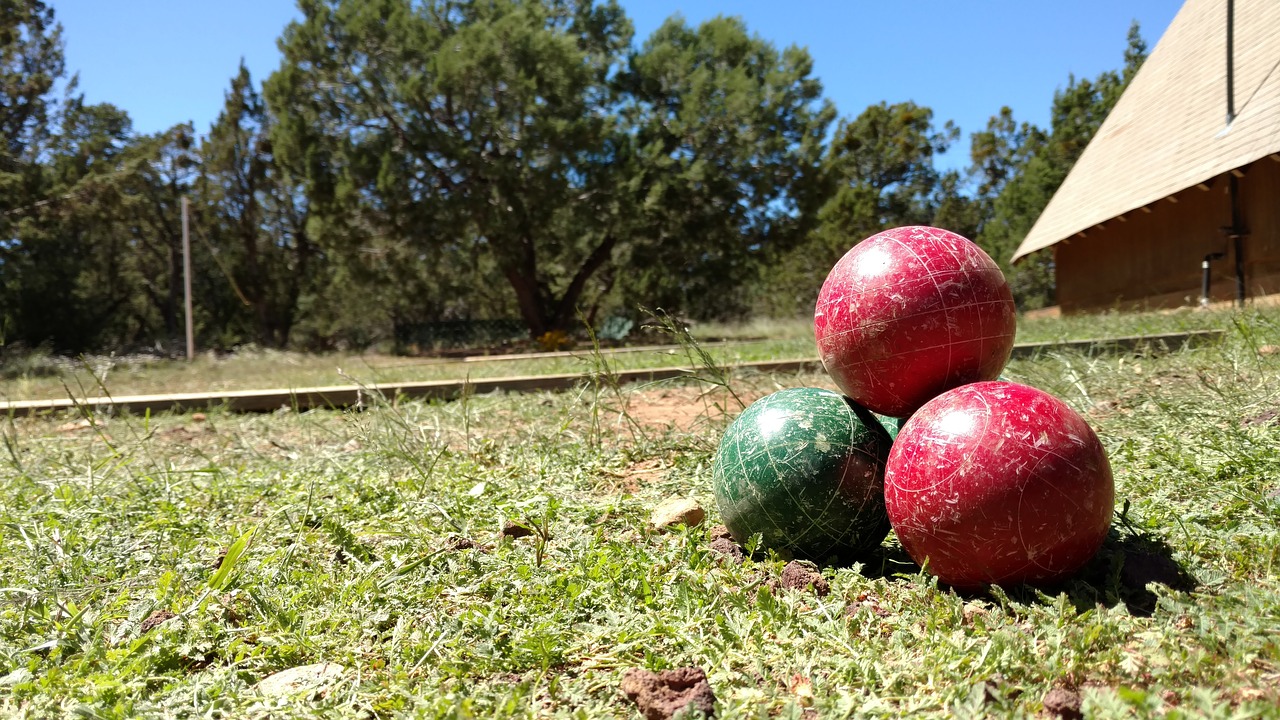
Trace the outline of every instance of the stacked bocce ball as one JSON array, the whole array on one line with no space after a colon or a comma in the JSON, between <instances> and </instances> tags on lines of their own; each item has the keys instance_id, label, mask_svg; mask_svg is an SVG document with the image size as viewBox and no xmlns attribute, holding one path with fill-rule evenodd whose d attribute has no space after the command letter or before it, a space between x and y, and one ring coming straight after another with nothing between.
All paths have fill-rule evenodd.
<instances>
[{"instance_id":1,"label":"stacked bocce ball","mask_svg":"<svg viewBox=\"0 0 1280 720\"><path fill-rule=\"evenodd\" d=\"M843 394L812 388L783 389L752 404L726 429L713 466L714 491L723 522L740 543L758 535L764 548L811 559L852 559L881 544L891 527L910 556L943 582L960 589L1058 581L1079 569L1098 551L1108 531L1114 503L1113 481L1107 457L1093 429L1065 403L1041 390L998 379L1012 351L1017 319L1011 293L999 267L981 248L952 231L914 225L881 232L856 245L834 266L820 291L815 312L815 333L824 366Z\"/></svg>"}]
</instances>

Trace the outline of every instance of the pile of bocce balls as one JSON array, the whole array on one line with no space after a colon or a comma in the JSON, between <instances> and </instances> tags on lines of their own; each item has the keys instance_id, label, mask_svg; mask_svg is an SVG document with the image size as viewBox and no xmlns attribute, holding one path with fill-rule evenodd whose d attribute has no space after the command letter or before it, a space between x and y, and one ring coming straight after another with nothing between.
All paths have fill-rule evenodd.
<instances>
[{"instance_id":1,"label":"pile of bocce balls","mask_svg":"<svg viewBox=\"0 0 1280 720\"><path fill-rule=\"evenodd\" d=\"M1098 437L1081 416L1056 397L1037 389L999 379L1012 350L1016 327L1015 306L1006 280L996 263L976 244L948 230L914 225L887 230L856 244L832 269L820 291L815 310L815 333L824 366L843 394L816 388L785 389L754 402L726 429L714 461L713 484L721 519L737 542L747 544L758 534L761 548L813 560L854 560L881 545L891 526L910 557L944 583L960 589L980 589L989 585L1044 584L1062 579L1082 567L1099 549L1109 529L1114 503L1114 485L1108 460Z\"/></svg>"}]
</instances>

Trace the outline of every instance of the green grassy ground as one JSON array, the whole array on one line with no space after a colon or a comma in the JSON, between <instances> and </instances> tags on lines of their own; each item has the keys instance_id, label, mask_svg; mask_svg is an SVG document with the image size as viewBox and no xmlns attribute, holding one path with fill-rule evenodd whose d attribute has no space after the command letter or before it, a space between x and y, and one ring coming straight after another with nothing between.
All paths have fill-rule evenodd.
<instances>
[{"instance_id":1,"label":"green grassy ground","mask_svg":"<svg viewBox=\"0 0 1280 720\"><path fill-rule=\"evenodd\" d=\"M293 388L335 385L475 379L507 376L581 373L590 371L595 361L591 347L585 343L571 355L551 358L513 358L468 362L371 354L332 354L318 355L273 351L252 351L222 356L202 355L192 362L141 358L96 358L67 362L58 373L24 373L0 384L0 400L65 398L72 396L126 395L273 388ZM810 337L709 345L706 351L720 363L735 363L779 358L796 359L816 357L816 344ZM620 370L691 365L683 350L652 350L608 356Z\"/></svg>"},{"instance_id":2,"label":"green grassy ground","mask_svg":"<svg viewBox=\"0 0 1280 720\"><path fill-rule=\"evenodd\" d=\"M589 372L594 361L590 344L582 341L573 356L554 358L513 358L473 363L361 353L310 354L256 350L224 355L203 354L191 363L136 356L120 357L99 356L39 363L13 361L0 368L0 400L51 399L71 396L126 395L270 388L292 388L359 383L366 384ZM1018 342L1040 342L1121 335L1136 335L1231 327L1232 313L1220 311L1128 314L1022 320L1018 332ZM811 321L799 318L788 320L758 320L745 323L696 325L692 330L694 338L717 338L732 341L725 344L708 344L707 351L720 364L775 359L813 358L817 356ZM682 351L652 351L621 354L610 358L619 369L638 369L691 364Z\"/></svg>"},{"instance_id":3,"label":"green grassy ground","mask_svg":"<svg viewBox=\"0 0 1280 720\"><path fill-rule=\"evenodd\" d=\"M1080 692L1088 717L1280 717L1280 352L1280 314L1218 315L1231 330L1222 344L1153 357L1056 354L1010 364L1007 375L1058 394L1090 418L1108 449L1124 514L1097 560L1062 588L962 595L936 587L889 539L880 553L855 566L822 568L831 592L763 590L785 563L768 555L736 565L711 549L710 461L720 434L739 406L723 391L703 398L693 384L614 389L606 376L574 393L469 397L465 402L380 405L363 412L94 418L11 419L4 422L0 472L0 714L23 717L640 717L617 688L626 668L705 667L724 718L1037 716L1050 689L1066 685ZM325 661L343 667L325 687L287 695L265 693L256 683L280 670ZM647 528L650 509L669 496L693 496L709 510L702 526L662 534ZM742 374L729 384L744 401L783 386L825 384L825 377ZM1102 318L1081 335L1129 333L1131 318ZM539 531L515 540L499 533L512 520Z\"/></svg>"}]
</instances>

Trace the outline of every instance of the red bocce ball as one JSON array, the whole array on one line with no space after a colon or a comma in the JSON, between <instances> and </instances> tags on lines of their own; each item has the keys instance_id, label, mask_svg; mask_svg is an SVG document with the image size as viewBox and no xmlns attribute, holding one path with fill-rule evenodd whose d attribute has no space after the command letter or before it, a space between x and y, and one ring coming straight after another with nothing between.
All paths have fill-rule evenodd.
<instances>
[{"instance_id":1,"label":"red bocce ball","mask_svg":"<svg viewBox=\"0 0 1280 720\"><path fill-rule=\"evenodd\" d=\"M874 412L904 418L941 392L967 383L996 379L1010 356L1016 328L1015 308L1010 289L998 265L976 244L950 231L926 226L908 226L884 231L857 244L834 266L821 289L815 309L815 330L818 347L826 369L843 393Z\"/></svg>"},{"instance_id":2,"label":"red bocce ball","mask_svg":"<svg viewBox=\"0 0 1280 720\"><path fill-rule=\"evenodd\" d=\"M944 582L960 589L978 589L992 584L1047 583L1063 578L1083 566L1099 549L1109 529L1114 503L1114 487L1110 465L1097 435L1080 415L1052 394L1012 382L981 382L953 389L927 403L905 423L893 445L886 468L886 506L895 533L911 557Z\"/></svg>"}]
</instances>

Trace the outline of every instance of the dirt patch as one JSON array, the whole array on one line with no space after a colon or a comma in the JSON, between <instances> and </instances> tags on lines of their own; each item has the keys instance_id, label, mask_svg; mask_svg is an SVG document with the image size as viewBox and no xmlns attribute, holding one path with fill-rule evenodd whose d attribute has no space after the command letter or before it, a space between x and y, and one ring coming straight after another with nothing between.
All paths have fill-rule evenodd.
<instances>
[{"instance_id":1,"label":"dirt patch","mask_svg":"<svg viewBox=\"0 0 1280 720\"><path fill-rule=\"evenodd\" d=\"M676 387L653 391L640 391L630 396L626 413L641 426L653 429L670 429L686 431L736 415L741 409L728 393L716 392L705 394L697 387Z\"/></svg>"},{"instance_id":2,"label":"dirt patch","mask_svg":"<svg viewBox=\"0 0 1280 720\"><path fill-rule=\"evenodd\" d=\"M1242 423L1247 426L1264 426L1273 425L1280 421L1280 410L1275 409L1271 409L1244 419Z\"/></svg>"},{"instance_id":3,"label":"dirt patch","mask_svg":"<svg viewBox=\"0 0 1280 720\"><path fill-rule=\"evenodd\" d=\"M646 429L671 429L685 431L702 428L724 426L753 402L782 388L765 374L733 378L732 394L722 388L698 384L677 385L633 391L628 394L627 411L631 418ZM801 385L837 389L824 372L788 378L788 386Z\"/></svg>"},{"instance_id":4,"label":"dirt patch","mask_svg":"<svg viewBox=\"0 0 1280 720\"><path fill-rule=\"evenodd\" d=\"M639 668L628 670L622 678L621 689L628 699L636 704L642 715L648 720L666 720L683 711L684 716L696 717L698 713L707 718L715 717L715 697L703 670L696 667L685 667L658 673Z\"/></svg>"},{"instance_id":5,"label":"dirt patch","mask_svg":"<svg viewBox=\"0 0 1280 720\"><path fill-rule=\"evenodd\" d=\"M780 577L776 580L770 582L771 589L796 590L811 590L819 596L824 596L830 593L830 585L815 568L799 561L791 561L785 567Z\"/></svg>"},{"instance_id":6,"label":"dirt patch","mask_svg":"<svg viewBox=\"0 0 1280 720\"><path fill-rule=\"evenodd\" d=\"M659 458L651 458L629 464L622 472L606 471L609 475L620 480L621 489L628 494L635 494L646 484L660 479L662 473L667 469L667 465Z\"/></svg>"},{"instance_id":7,"label":"dirt patch","mask_svg":"<svg viewBox=\"0 0 1280 720\"><path fill-rule=\"evenodd\" d=\"M1052 717L1062 718L1066 720L1081 720L1084 716L1082 712L1082 698L1077 692L1064 688L1059 687L1051 690L1044 698L1042 702L1045 713Z\"/></svg>"},{"instance_id":8,"label":"dirt patch","mask_svg":"<svg viewBox=\"0 0 1280 720\"><path fill-rule=\"evenodd\" d=\"M164 609L160 609L153 612L146 618L142 622L139 628L140 634L146 634L157 627L164 622L175 617L175 613Z\"/></svg>"},{"instance_id":9,"label":"dirt patch","mask_svg":"<svg viewBox=\"0 0 1280 720\"><path fill-rule=\"evenodd\" d=\"M735 564L742 564L745 560L745 549L735 541L725 525L715 525L708 531L711 539L709 546L712 551L722 555L729 561Z\"/></svg>"}]
</instances>

